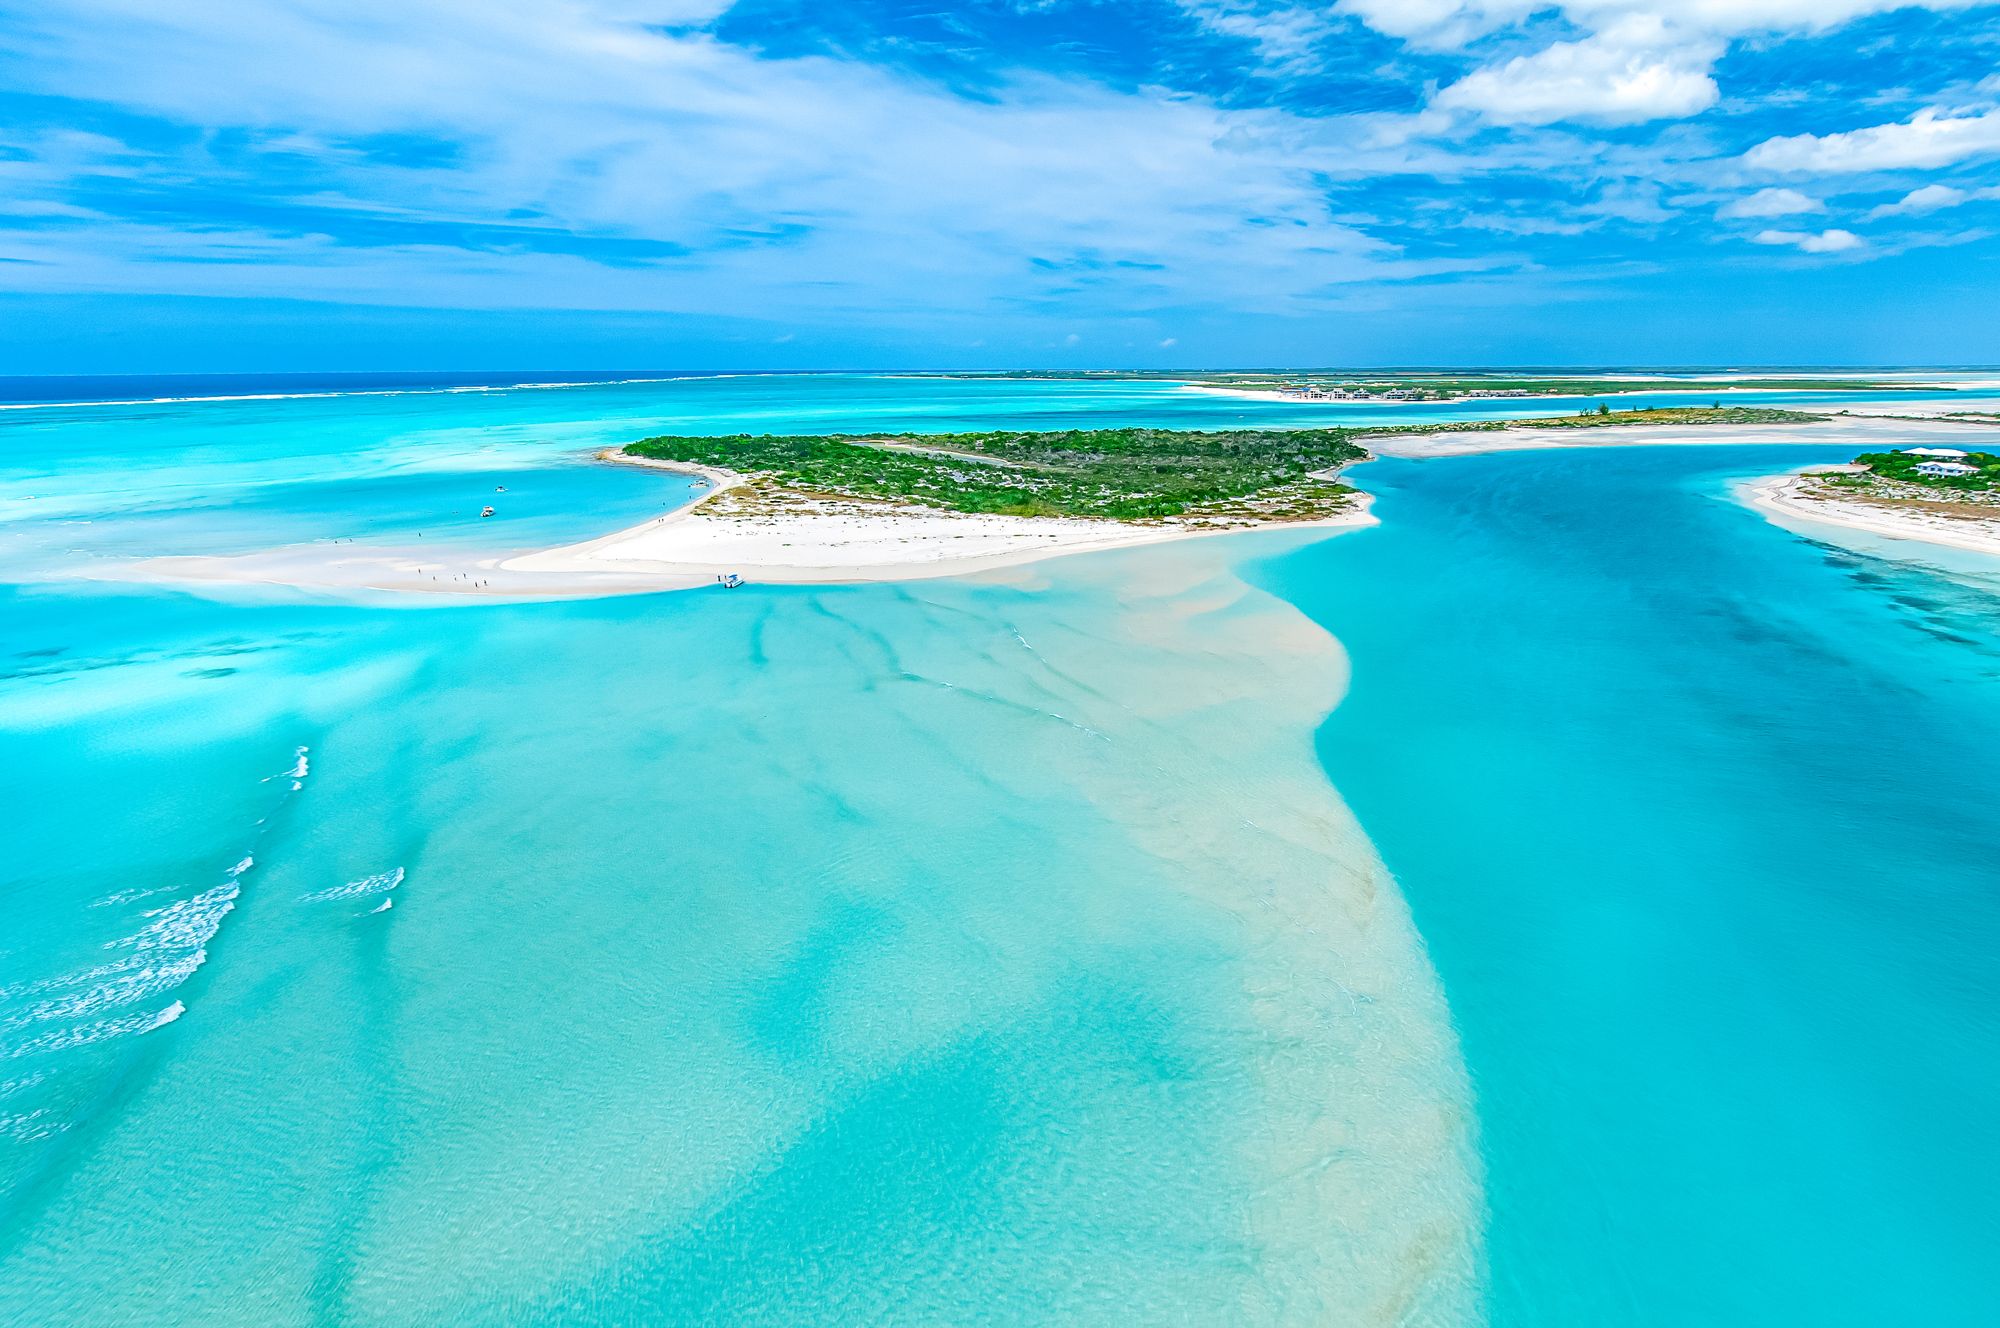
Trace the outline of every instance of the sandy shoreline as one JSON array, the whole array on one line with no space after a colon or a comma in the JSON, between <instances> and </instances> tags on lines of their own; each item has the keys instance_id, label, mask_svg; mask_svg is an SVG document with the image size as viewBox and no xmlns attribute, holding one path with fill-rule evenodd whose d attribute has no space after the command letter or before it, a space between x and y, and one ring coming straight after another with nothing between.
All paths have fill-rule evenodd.
<instances>
[{"instance_id":1,"label":"sandy shoreline","mask_svg":"<svg viewBox=\"0 0 2000 1328\"><path fill-rule=\"evenodd\" d=\"M1559 411L1546 403L1617 397L1650 393L1663 395L1670 393L1689 397L1688 406L1701 404L1694 398L1770 392L1774 389L1741 386L1725 381L1699 383L1698 389L1681 386L1662 386L1663 382L1682 384L1689 380L1652 380L1634 379L1611 391L1585 394L1537 394L1524 397L1456 396L1433 401L1355 398L1321 399L1286 396L1276 390L1262 390L1183 381L1180 390L1235 398L1304 405L1400 407L1455 404L1471 401L1504 402L1511 408L1538 409L1547 416L1572 413L1567 403ZM1961 409L1957 402L1882 402L1871 399L1866 390L1853 389L1848 396L1856 406L1867 405L1870 411L1899 406L1913 413L1935 414L1948 404ZM1942 385L1915 381L1900 390L1928 390ZM1983 409L1992 399L1980 397L1970 409ZM1824 403L1799 409L1833 409ZM1609 377L1597 381L1617 381Z\"/></svg>"},{"instance_id":2,"label":"sandy shoreline","mask_svg":"<svg viewBox=\"0 0 2000 1328\"><path fill-rule=\"evenodd\" d=\"M1492 430L1365 438L1360 440L1379 455L1415 459L1567 447L1744 445L1749 444L1826 444L1851 447L1855 454L1938 442L1966 446L1969 434L1993 436L1996 425L1932 419L1834 416L1817 422L1788 424L1669 426L1630 425ZM1738 487L1739 498L1779 524L1845 528L1880 536L2000 556L2000 511L1990 517L1945 515L1807 495L1808 475L1842 468L1824 464L1747 482Z\"/></svg>"},{"instance_id":3,"label":"sandy shoreline","mask_svg":"<svg viewBox=\"0 0 2000 1328\"><path fill-rule=\"evenodd\" d=\"M516 598L586 597L714 586L725 574L764 584L833 584L950 577L1015 566L1060 556L1251 531L1357 528L1375 523L1361 494L1337 517L1315 522L1135 524L1104 520L986 516L834 498L790 505L779 511L717 511L713 500L744 484L744 477L730 471L629 457L613 449L598 453L599 460L696 476L711 486L686 505L646 522L577 543L542 550L456 554L449 550L300 545L241 555L150 558L97 571L98 579L231 589L237 594L303 591L337 597L370 594Z\"/></svg>"},{"instance_id":4,"label":"sandy shoreline","mask_svg":"<svg viewBox=\"0 0 2000 1328\"><path fill-rule=\"evenodd\" d=\"M1940 439L1962 441L1969 430L1993 434L1995 425L1930 419L1834 416L1818 421L1794 423L1678 425L1625 424L1600 426L1527 427L1401 435L1363 435L1355 440L1381 456L1416 459L1538 449L1631 446L1734 446L1764 444L1853 444L1857 453L1876 447L1902 446Z\"/></svg>"},{"instance_id":5,"label":"sandy shoreline","mask_svg":"<svg viewBox=\"0 0 2000 1328\"><path fill-rule=\"evenodd\" d=\"M849 499L788 497L782 507L714 500L743 486L746 477L726 470L630 457L612 448L597 454L600 461L694 476L709 486L689 503L641 524L556 548L508 551L304 544L239 555L159 557L101 566L86 574L97 579L209 588L229 596L314 593L332 598L411 595L526 599L646 593L713 585L726 574L766 584L826 584L909 580L966 575L1078 554L1250 531L1347 529L1375 524L1366 493L1336 517L1317 522L1132 524L1105 520L985 516ZM1380 456L1417 459L1534 449L1782 443L1850 446L1857 452L1941 440L1962 442L1968 432L1994 433L1995 425L1933 420L1836 416L1810 423L1752 425L1540 427L1364 437L1361 441ZM2000 523L1908 514L1800 496L1791 474L1763 482L1745 499L1770 515L2000 554Z\"/></svg>"},{"instance_id":6,"label":"sandy shoreline","mask_svg":"<svg viewBox=\"0 0 2000 1328\"><path fill-rule=\"evenodd\" d=\"M1893 539L1913 541L2000 557L2000 510L1988 509L1989 515L1946 515L1864 502L1812 496L1811 475L1835 468L1811 467L1802 470L1745 482L1738 490L1741 499L1780 525L1832 526Z\"/></svg>"}]
</instances>

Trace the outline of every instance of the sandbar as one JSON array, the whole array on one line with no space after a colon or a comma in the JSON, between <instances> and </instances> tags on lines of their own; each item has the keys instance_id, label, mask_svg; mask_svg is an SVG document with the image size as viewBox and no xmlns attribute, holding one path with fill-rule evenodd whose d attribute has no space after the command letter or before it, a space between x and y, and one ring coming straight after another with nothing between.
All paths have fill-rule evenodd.
<instances>
[{"instance_id":1,"label":"sandbar","mask_svg":"<svg viewBox=\"0 0 2000 1328\"><path fill-rule=\"evenodd\" d=\"M1595 447L1789 444L1852 445L1856 452L1943 439L1962 446L1969 432L1995 433L1995 425L1967 421L1834 415L1816 421L1756 424L1655 425L1642 423L1595 426L1529 426L1501 429L1458 430L1424 434L1360 434L1355 441L1382 456L1416 459L1538 449Z\"/></svg>"},{"instance_id":2,"label":"sandbar","mask_svg":"<svg viewBox=\"0 0 2000 1328\"><path fill-rule=\"evenodd\" d=\"M345 597L368 592L504 598L586 597L714 586L726 575L764 584L858 583L957 576L1075 554L1253 530L1353 528L1373 524L1367 495L1357 495L1335 517L1305 522L1182 519L1140 523L1088 519L981 515L836 497L790 497L780 509L716 501L743 485L745 477L726 471L630 457L614 451L599 454L600 460L697 475L712 486L689 503L658 518L579 543L535 551L491 552L304 544L240 555L155 557L96 569L91 575L109 579L264 593L285 589Z\"/></svg>"}]
</instances>

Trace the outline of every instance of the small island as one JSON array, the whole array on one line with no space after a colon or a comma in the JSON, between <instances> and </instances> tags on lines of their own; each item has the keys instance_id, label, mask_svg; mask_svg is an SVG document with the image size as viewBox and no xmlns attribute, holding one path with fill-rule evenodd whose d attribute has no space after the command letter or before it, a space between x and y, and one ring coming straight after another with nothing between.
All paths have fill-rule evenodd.
<instances>
[{"instance_id":1,"label":"small island","mask_svg":"<svg viewBox=\"0 0 2000 1328\"><path fill-rule=\"evenodd\" d=\"M1294 401L1368 403L1447 402L1478 399L1523 399L1543 397L1618 397L1642 393L1708 395L1720 406L1716 395L1742 391L1856 393L1890 390L1900 385L1868 379L1764 378L1706 379L1631 376L1609 377L1540 377L1512 374L1432 375L1361 374L1348 372L1298 375L1211 375L1188 379L1189 385L1203 390L1275 396Z\"/></svg>"},{"instance_id":2,"label":"small island","mask_svg":"<svg viewBox=\"0 0 2000 1328\"><path fill-rule=\"evenodd\" d=\"M1642 393L1709 395L1743 391L1853 393L1909 390L1909 381L1838 377L1616 375L1604 376L1479 372L1437 373L1319 369L1315 370L1174 373L1138 370L1023 370L948 374L954 378L1106 382L1164 382L1180 384L1191 390L1315 402L1399 403L1549 397L1614 397ZM1954 390L1943 384L1923 383L1926 390Z\"/></svg>"},{"instance_id":3,"label":"small island","mask_svg":"<svg viewBox=\"0 0 2000 1328\"><path fill-rule=\"evenodd\" d=\"M1891 451L1865 452L1846 465L1808 468L1794 474L1761 480L1751 487L1751 501L1772 514L1865 530L1875 534L2000 554L2000 453L1972 448L1921 446Z\"/></svg>"},{"instance_id":4,"label":"small island","mask_svg":"<svg viewBox=\"0 0 2000 1328\"><path fill-rule=\"evenodd\" d=\"M1199 431L1127 428L1077 431L789 436L655 437L626 445L622 457L730 473L735 478L718 511L771 513L814 507L829 498L991 516L1219 525L1320 521L1339 515L1353 504L1357 492L1337 480L1337 471L1370 455L1345 429Z\"/></svg>"},{"instance_id":5,"label":"small island","mask_svg":"<svg viewBox=\"0 0 2000 1328\"><path fill-rule=\"evenodd\" d=\"M1351 436L1372 439L1406 439L1438 436L1511 433L1520 438L1551 430L1642 428L1657 430L1674 427L1793 425L1825 423L1830 417L1822 414L1767 407L1643 407L1614 410L1605 403L1568 415L1358 428ZM1502 444L1488 450L1506 450Z\"/></svg>"}]
</instances>

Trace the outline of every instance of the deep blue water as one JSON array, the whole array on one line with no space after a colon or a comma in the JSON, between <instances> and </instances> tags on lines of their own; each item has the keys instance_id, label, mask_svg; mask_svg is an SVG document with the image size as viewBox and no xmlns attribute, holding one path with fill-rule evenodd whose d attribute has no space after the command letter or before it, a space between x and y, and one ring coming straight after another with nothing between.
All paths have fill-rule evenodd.
<instances>
[{"instance_id":1,"label":"deep blue water","mask_svg":"<svg viewBox=\"0 0 2000 1328\"><path fill-rule=\"evenodd\" d=\"M1354 657L1353 691L1320 732L1321 759L1400 880L1443 979L1475 1086L1487 1172L1492 1315L1496 1324L1976 1324L2000 1321L2000 1135L2000 843L1992 801L2000 785L2000 584L1857 554L1779 530L1725 497L1728 477L1769 474L1815 458L1791 449L1627 449L1371 464L1357 475L1379 498L1380 529L1307 548L1261 574L1340 638Z\"/></svg>"}]
</instances>

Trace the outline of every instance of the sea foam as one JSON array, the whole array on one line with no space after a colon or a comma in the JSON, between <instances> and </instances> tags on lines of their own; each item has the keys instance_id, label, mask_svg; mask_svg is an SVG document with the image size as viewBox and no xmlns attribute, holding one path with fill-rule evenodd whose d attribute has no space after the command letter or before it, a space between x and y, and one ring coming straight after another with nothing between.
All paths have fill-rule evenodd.
<instances>
[{"instance_id":1,"label":"sea foam","mask_svg":"<svg viewBox=\"0 0 2000 1328\"><path fill-rule=\"evenodd\" d=\"M300 896L301 902L313 903L362 898L387 893L398 888L405 880L405 868L397 867L387 871L367 876L332 887Z\"/></svg>"},{"instance_id":2,"label":"sea foam","mask_svg":"<svg viewBox=\"0 0 2000 1328\"><path fill-rule=\"evenodd\" d=\"M241 898L243 878L256 867L256 853L245 850L211 887L140 913L140 926L101 945L115 957L64 974L0 989L0 1056L11 1057L89 1045L109 1038L146 1032L177 1019L186 1008L180 999L152 1013L120 1015L113 1012L157 999L179 988L207 962L210 944ZM280 804L301 788L310 771L307 746L299 745L290 766L262 782L289 781ZM124 905L168 892L174 887L141 887L120 891L93 903L93 907ZM260 839L270 822L260 818L255 837Z\"/></svg>"}]
</instances>

